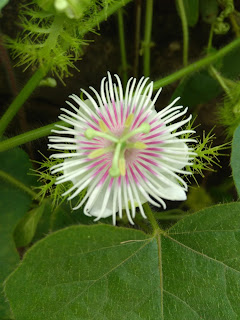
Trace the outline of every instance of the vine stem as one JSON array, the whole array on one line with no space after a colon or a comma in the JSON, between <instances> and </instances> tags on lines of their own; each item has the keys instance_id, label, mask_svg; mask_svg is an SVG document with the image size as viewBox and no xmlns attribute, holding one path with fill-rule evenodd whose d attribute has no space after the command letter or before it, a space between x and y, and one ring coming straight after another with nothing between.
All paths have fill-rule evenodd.
<instances>
[{"instance_id":1,"label":"vine stem","mask_svg":"<svg viewBox=\"0 0 240 320\"><path fill-rule=\"evenodd\" d=\"M123 76L123 81L124 89L126 86L128 77L127 74L127 64L126 49L125 42L124 27L123 14L123 10L124 9L120 8L117 13L118 15L118 23L119 37L120 47L121 57Z\"/></svg>"},{"instance_id":2,"label":"vine stem","mask_svg":"<svg viewBox=\"0 0 240 320\"><path fill-rule=\"evenodd\" d=\"M186 14L184 6L183 0L177 0L179 11L180 16L182 25L183 39L183 65L186 66L187 66L188 62L188 56L189 38L188 27Z\"/></svg>"},{"instance_id":3,"label":"vine stem","mask_svg":"<svg viewBox=\"0 0 240 320\"><path fill-rule=\"evenodd\" d=\"M180 79L185 76L197 71L208 65L209 65L220 58L221 58L231 51L238 47L240 44L240 39L238 38L218 51L218 52L207 55L206 57L196 62L191 64L184 68L183 68L176 72L162 79L155 81L154 86L153 84L153 89L156 90L171 83Z\"/></svg>"},{"instance_id":4,"label":"vine stem","mask_svg":"<svg viewBox=\"0 0 240 320\"><path fill-rule=\"evenodd\" d=\"M0 179L1 179L15 186L19 189L20 189L31 196L32 198L36 198L37 194L35 192L20 181L16 179L10 175L5 172L1 170L0 171Z\"/></svg>"},{"instance_id":5,"label":"vine stem","mask_svg":"<svg viewBox=\"0 0 240 320\"><path fill-rule=\"evenodd\" d=\"M134 54L133 71L133 75L136 79L138 76L139 58L140 37L141 21L141 9L142 3L141 5L141 0L135 0L135 31L134 50Z\"/></svg>"},{"instance_id":6,"label":"vine stem","mask_svg":"<svg viewBox=\"0 0 240 320\"><path fill-rule=\"evenodd\" d=\"M155 218L149 205L147 201L146 203L143 204L144 211L145 211L150 222L152 226L153 230L154 233L160 230L159 226L156 219Z\"/></svg>"},{"instance_id":7,"label":"vine stem","mask_svg":"<svg viewBox=\"0 0 240 320\"><path fill-rule=\"evenodd\" d=\"M240 38L232 42L217 52L209 55L202 59L192 64L191 64L184 68L162 79L155 81L153 87L154 90L158 90L161 87L165 86L178 80L185 76L197 71L200 69L209 65L218 59L222 57L240 45ZM11 138L0 142L0 152L5 151L12 148L37 139L49 135L52 129L54 128L55 124L58 124L68 126L65 122L61 121L59 122L53 123L49 125L33 130L27 132Z\"/></svg>"},{"instance_id":8,"label":"vine stem","mask_svg":"<svg viewBox=\"0 0 240 320\"><path fill-rule=\"evenodd\" d=\"M147 77L150 75L150 55L151 39L152 25L153 5L153 0L149 0L147 1L146 2L146 7L145 26L145 33L143 47L143 62L144 76Z\"/></svg>"},{"instance_id":9,"label":"vine stem","mask_svg":"<svg viewBox=\"0 0 240 320\"><path fill-rule=\"evenodd\" d=\"M55 125L58 125L71 126L69 125L63 121L58 121L60 122L53 123L46 126L44 126L40 128L32 130L14 137L0 142L0 152L5 151L7 150L26 143L43 137L48 136L51 132L51 130L55 128Z\"/></svg>"},{"instance_id":10,"label":"vine stem","mask_svg":"<svg viewBox=\"0 0 240 320\"><path fill-rule=\"evenodd\" d=\"M21 107L31 94L38 85L39 83L46 74L48 70L41 68L39 68L33 75L9 107L0 120L0 136L2 136L4 132L8 125Z\"/></svg>"}]
</instances>

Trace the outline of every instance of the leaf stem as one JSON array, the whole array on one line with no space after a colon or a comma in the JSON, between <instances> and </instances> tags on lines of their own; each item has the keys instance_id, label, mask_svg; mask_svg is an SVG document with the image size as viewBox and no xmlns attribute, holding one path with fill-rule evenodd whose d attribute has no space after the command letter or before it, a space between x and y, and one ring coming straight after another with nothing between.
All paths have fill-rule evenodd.
<instances>
[{"instance_id":1,"label":"leaf stem","mask_svg":"<svg viewBox=\"0 0 240 320\"><path fill-rule=\"evenodd\" d=\"M186 14L184 6L183 0L177 0L179 11L180 16L182 25L183 39L183 65L186 66L187 66L188 62L188 56L189 38L188 27Z\"/></svg>"},{"instance_id":2,"label":"leaf stem","mask_svg":"<svg viewBox=\"0 0 240 320\"><path fill-rule=\"evenodd\" d=\"M0 171L0 179L4 180L9 183L15 186L31 196L32 198L36 198L37 194L35 192L20 181L16 179L10 175L5 172L1 170Z\"/></svg>"},{"instance_id":3,"label":"leaf stem","mask_svg":"<svg viewBox=\"0 0 240 320\"><path fill-rule=\"evenodd\" d=\"M240 45L240 39L236 39L215 53L211 54L200 60L187 66L187 67L183 68L168 76L162 79L155 81L154 86L153 84L153 89L156 90L171 83L180 79L185 76L197 71L208 65L221 58L231 51L236 48Z\"/></svg>"},{"instance_id":4,"label":"leaf stem","mask_svg":"<svg viewBox=\"0 0 240 320\"><path fill-rule=\"evenodd\" d=\"M148 203L149 202L147 202L143 204L144 211L145 211L150 222L152 226L154 233L157 231L161 230L160 229L156 219L155 218L151 209Z\"/></svg>"},{"instance_id":5,"label":"leaf stem","mask_svg":"<svg viewBox=\"0 0 240 320\"><path fill-rule=\"evenodd\" d=\"M153 5L153 0L149 0L147 1L146 2L146 7L145 26L145 33L143 47L143 62L144 76L147 77L150 75L150 55L151 39L152 25Z\"/></svg>"},{"instance_id":6,"label":"leaf stem","mask_svg":"<svg viewBox=\"0 0 240 320\"><path fill-rule=\"evenodd\" d=\"M124 27L123 14L123 10L124 9L120 8L117 13L118 13L118 22L119 38L120 46L121 58L123 77L123 83L124 89L126 86L128 77L127 74L127 64L126 51L125 42Z\"/></svg>"},{"instance_id":7,"label":"leaf stem","mask_svg":"<svg viewBox=\"0 0 240 320\"><path fill-rule=\"evenodd\" d=\"M46 69L40 68L33 75L24 87L19 94L14 100L0 120L0 136L2 136L9 123L10 123L13 118L18 111L34 90L45 75L46 75L47 71Z\"/></svg>"}]
</instances>

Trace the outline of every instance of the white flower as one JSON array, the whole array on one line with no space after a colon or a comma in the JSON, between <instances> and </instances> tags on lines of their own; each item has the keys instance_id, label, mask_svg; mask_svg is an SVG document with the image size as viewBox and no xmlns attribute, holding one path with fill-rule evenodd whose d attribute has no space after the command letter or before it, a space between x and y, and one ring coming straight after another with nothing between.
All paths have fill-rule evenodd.
<instances>
[{"instance_id":1,"label":"white flower","mask_svg":"<svg viewBox=\"0 0 240 320\"><path fill-rule=\"evenodd\" d=\"M186 133L193 133L192 129L176 131L190 121L191 116L175 123L173 122L186 114L187 109L182 106L174 106L179 97L158 113L153 109L161 90L160 88L152 101L153 82L147 85L148 78L142 77L138 83L133 77L128 81L125 94L119 77L115 75L117 84L113 82L109 72L108 79L102 78L100 94L90 86L96 97L96 101L86 90L81 90L88 99L83 101L76 95L70 96L77 106L67 101L73 110L61 109L65 113L58 117L74 127L73 128L57 125L60 130L51 130L61 136L49 136L49 148L71 151L66 153L54 154L50 157L66 159L61 163L52 167L52 173L63 172L61 176L57 178L57 184L72 180L73 186L62 195L71 194L68 199L72 199L87 187L86 194L80 203L73 209L77 209L85 203L84 214L96 217L95 221L112 215L114 225L116 222L116 212L122 218L122 210L125 209L129 220L132 224L138 207L143 217L146 218L142 204L148 201L155 206L167 207L162 199L175 200L186 200L187 183L177 174L189 174L183 168L191 163L193 153L192 149L187 146L186 142L196 142L192 139L182 139L178 137Z\"/></svg>"}]
</instances>

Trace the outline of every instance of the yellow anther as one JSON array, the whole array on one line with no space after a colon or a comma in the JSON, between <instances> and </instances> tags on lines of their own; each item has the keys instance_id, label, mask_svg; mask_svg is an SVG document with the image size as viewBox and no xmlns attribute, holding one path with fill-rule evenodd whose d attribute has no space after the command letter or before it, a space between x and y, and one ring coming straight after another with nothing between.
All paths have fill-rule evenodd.
<instances>
[{"instance_id":1,"label":"yellow anther","mask_svg":"<svg viewBox=\"0 0 240 320\"><path fill-rule=\"evenodd\" d=\"M134 143L134 148L139 149L146 149L147 148L146 144L140 141L138 141Z\"/></svg>"},{"instance_id":2,"label":"yellow anther","mask_svg":"<svg viewBox=\"0 0 240 320\"><path fill-rule=\"evenodd\" d=\"M127 128L129 128L131 125L134 119L134 114L132 113L130 114L129 114L125 122L125 125L123 125Z\"/></svg>"},{"instance_id":3,"label":"yellow anther","mask_svg":"<svg viewBox=\"0 0 240 320\"><path fill-rule=\"evenodd\" d=\"M89 160L90 159L93 159L98 157L104 154L106 151L104 148L100 148L100 149L95 150L88 155Z\"/></svg>"},{"instance_id":4,"label":"yellow anther","mask_svg":"<svg viewBox=\"0 0 240 320\"><path fill-rule=\"evenodd\" d=\"M119 166L120 174L123 176L127 175L126 174L126 163L124 158L120 158L119 161Z\"/></svg>"},{"instance_id":5,"label":"yellow anther","mask_svg":"<svg viewBox=\"0 0 240 320\"><path fill-rule=\"evenodd\" d=\"M104 122L102 121L104 120L99 120L99 124L101 131L105 133L108 132L108 128Z\"/></svg>"}]
</instances>

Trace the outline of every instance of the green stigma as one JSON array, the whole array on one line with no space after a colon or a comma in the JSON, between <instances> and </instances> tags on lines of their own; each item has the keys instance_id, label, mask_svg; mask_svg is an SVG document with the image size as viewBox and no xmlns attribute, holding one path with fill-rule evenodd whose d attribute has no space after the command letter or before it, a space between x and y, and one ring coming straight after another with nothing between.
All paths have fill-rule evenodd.
<instances>
[{"instance_id":1,"label":"green stigma","mask_svg":"<svg viewBox=\"0 0 240 320\"><path fill-rule=\"evenodd\" d=\"M98 131L91 128L87 129L84 134L87 139L91 140L96 137L101 137L114 143L111 147L98 149L89 154L89 158L92 159L102 155L103 154L108 151L113 150L113 154L112 165L109 171L110 176L114 178L121 176L119 175L125 176L126 172L126 162L124 156L125 150L129 148L129 149L133 148L138 149L145 149L146 145L140 141L134 142L130 142L127 140L135 135L143 133L145 134L149 133L151 128L148 123L143 123L137 128L129 132L129 128L133 120L133 116L130 115L127 119L125 124L125 128L121 137L116 137L110 134L108 130L106 130L105 126L101 123L100 127L101 131Z\"/></svg>"}]
</instances>

